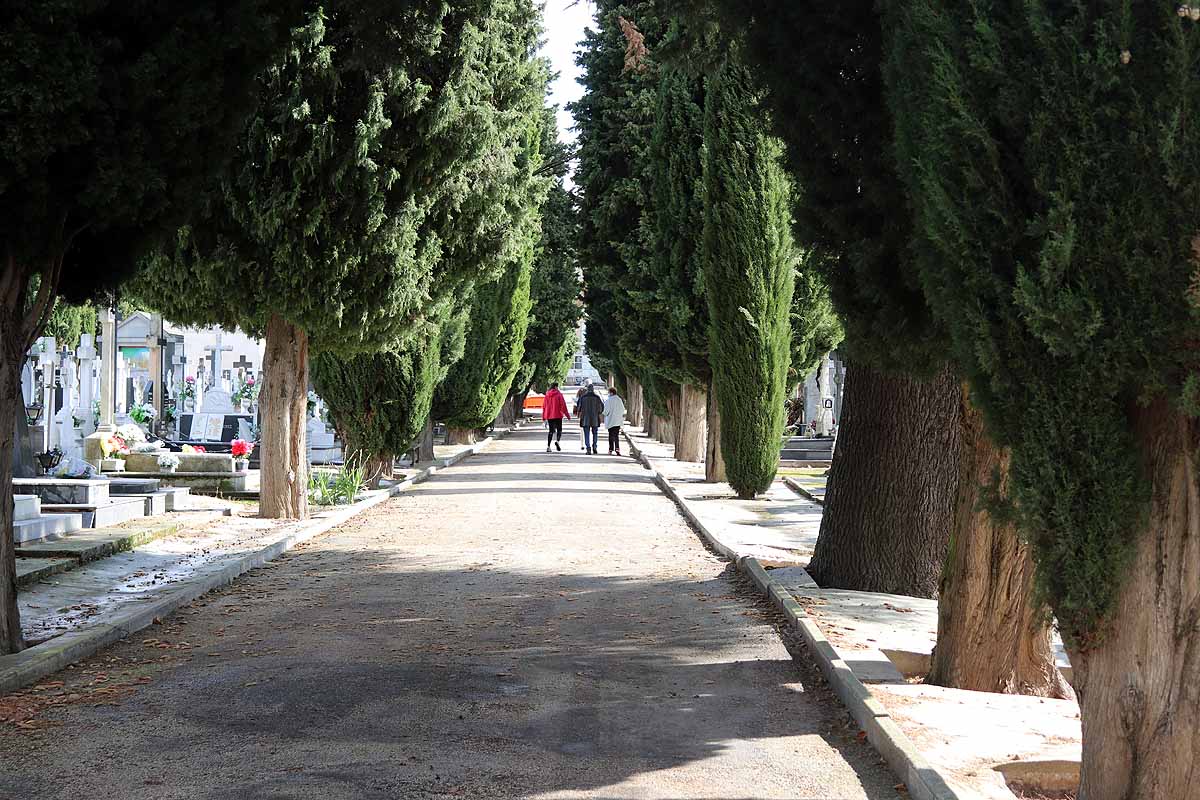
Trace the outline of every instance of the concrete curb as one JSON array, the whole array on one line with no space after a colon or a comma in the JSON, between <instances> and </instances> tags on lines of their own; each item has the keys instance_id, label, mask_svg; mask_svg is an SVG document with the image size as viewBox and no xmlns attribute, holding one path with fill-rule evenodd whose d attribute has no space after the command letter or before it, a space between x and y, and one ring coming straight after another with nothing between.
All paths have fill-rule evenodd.
<instances>
[{"instance_id":1,"label":"concrete curb","mask_svg":"<svg viewBox=\"0 0 1200 800\"><path fill-rule=\"evenodd\" d=\"M332 511L261 548L222 566L196 575L167 594L143 606L124 610L106 619L99 619L86 626L59 636L14 655L0 657L0 694L22 688L152 624L156 618L165 617L182 606L215 589L229 584L246 572L261 566L300 544L316 537L426 480L439 471L454 465L475 454L520 426L494 431L493 435L448 458L439 460L395 486L367 493L367 497L343 508Z\"/></svg>"},{"instance_id":2,"label":"concrete curb","mask_svg":"<svg viewBox=\"0 0 1200 800\"><path fill-rule=\"evenodd\" d=\"M773 579L756 557L739 556L718 541L665 477L654 467L652 461L635 444L631 437L623 431L631 451L640 463L651 472L657 485L677 504L688 521L714 549L735 563L738 570L747 576L800 633L823 675L872 744L893 771L905 784L910 796L916 800L978 800L977 795L952 787L938 771L924 759L914 744L892 719L885 708L856 676L841 655L785 587Z\"/></svg>"},{"instance_id":3,"label":"concrete curb","mask_svg":"<svg viewBox=\"0 0 1200 800\"><path fill-rule=\"evenodd\" d=\"M783 480L786 485L796 493L808 500L823 507L824 505L824 500L817 497L801 486L792 478L788 476L784 476Z\"/></svg>"}]
</instances>

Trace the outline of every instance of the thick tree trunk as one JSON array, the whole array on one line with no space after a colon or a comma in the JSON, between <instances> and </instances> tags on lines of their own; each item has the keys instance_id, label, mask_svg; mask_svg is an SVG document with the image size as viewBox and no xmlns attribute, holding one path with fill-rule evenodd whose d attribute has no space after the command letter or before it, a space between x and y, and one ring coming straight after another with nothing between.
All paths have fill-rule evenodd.
<instances>
[{"instance_id":1,"label":"thick tree trunk","mask_svg":"<svg viewBox=\"0 0 1200 800\"><path fill-rule=\"evenodd\" d=\"M1020 540L1015 526L994 518L983 506L984 489L1000 475L1000 492L1007 490L1008 454L996 447L985 432L981 414L970 405L965 386L961 393L963 401L960 472L953 529L940 587L938 633L928 683L967 690L1071 698L1074 694L1055 665L1050 611L1033 597L1034 564L1029 547Z\"/></svg>"},{"instance_id":2,"label":"thick tree trunk","mask_svg":"<svg viewBox=\"0 0 1200 800\"><path fill-rule=\"evenodd\" d=\"M476 429L447 426L447 444L456 445L468 445L476 443L478 441Z\"/></svg>"},{"instance_id":3,"label":"thick tree trunk","mask_svg":"<svg viewBox=\"0 0 1200 800\"><path fill-rule=\"evenodd\" d=\"M1172 800L1196 797L1200 755L1200 591L1200 476L1196 460L1200 457L1200 425L1160 397L1146 407L1131 410L1133 429L1152 489L1147 528L1134 532L1136 552L1120 577L1122 584L1117 605L1101 640L1084 653L1072 649L1073 683L1080 699L1083 740L1080 800Z\"/></svg>"},{"instance_id":4,"label":"thick tree trunk","mask_svg":"<svg viewBox=\"0 0 1200 800\"><path fill-rule=\"evenodd\" d=\"M700 463L705 457L705 444L707 393L704 388L682 384L680 388L680 397L675 428L675 460Z\"/></svg>"},{"instance_id":5,"label":"thick tree trunk","mask_svg":"<svg viewBox=\"0 0 1200 800\"><path fill-rule=\"evenodd\" d=\"M267 324L264 363L264 383L259 399L262 424L262 443L260 503L260 516L267 518L304 519L308 512L307 484L306 421L308 377L308 338L304 330L273 314Z\"/></svg>"},{"instance_id":6,"label":"thick tree trunk","mask_svg":"<svg viewBox=\"0 0 1200 800\"><path fill-rule=\"evenodd\" d=\"M511 400L507 398L502 404L500 410L493 422L494 427L508 427L514 422L513 411L513 406Z\"/></svg>"},{"instance_id":7,"label":"thick tree trunk","mask_svg":"<svg viewBox=\"0 0 1200 800\"><path fill-rule=\"evenodd\" d=\"M637 379L632 377L627 377L626 381L628 398L627 409L627 415L630 426L637 427L642 427L645 422L643 411L643 396L641 386Z\"/></svg>"},{"instance_id":8,"label":"thick tree trunk","mask_svg":"<svg viewBox=\"0 0 1200 800\"><path fill-rule=\"evenodd\" d=\"M706 432L705 455L705 481L714 483L725 482L727 478L724 458L721 449L720 439L721 433L721 422L719 408L715 393L709 388L706 399Z\"/></svg>"},{"instance_id":9,"label":"thick tree trunk","mask_svg":"<svg viewBox=\"0 0 1200 800\"><path fill-rule=\"evenodd\" d=\"M434 446L433 425L432 417L428 417L426 421L417 443L415 450L415 458L417 462L425 462L432 461L435 456Z\"/></svg>"},{"instance_id":10,"label":"thick tree trunk","mask_svg":"<svg viewBox=\"0 0 1200 800\"><path fill-rule=\"evenodd\" d=\"M831 469L821 527L809 570L822 587L934 597L937 593L953 519L958 472L961 402L959 381L950 369L944 369L934 378L922 382L906 376L887 375L862 364L852 364L848 371L841 427Z\"/></svg>"},{"instance_id":11,"label":"thick tree trunk","mask_svg":"<svg viewBox=\"0 0 1200 800\"><path fill-rule=\"evenodd\" d=\"M667 408L667 415L662 418L659 441L665 443L674 444L676 436L676 431L680 414L680 389L676 387L666 394L665 400Z\"/></svg>"},{"instance_id":12,"label":"thick tree trunk","mask_svg":"<svg viewBox=\"0 0 1200 800\"><path fill-rule=\"evenodd\" d=\"M14 464L14 442L18 414L24 414L20 384L20 372L23 355L20 344L20 335L11 324L0 324L0 433L0 655L13 654L25 649L17 600L14 532L13 468ZM6 314L6 310L0 310L0 314Z\"/></svg>"}]
</instances>

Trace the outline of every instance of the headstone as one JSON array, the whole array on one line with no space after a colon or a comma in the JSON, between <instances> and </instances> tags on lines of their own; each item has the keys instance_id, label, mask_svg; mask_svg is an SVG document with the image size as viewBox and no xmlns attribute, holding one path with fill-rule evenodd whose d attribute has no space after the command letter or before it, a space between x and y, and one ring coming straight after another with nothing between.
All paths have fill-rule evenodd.
<instances>
[{"instance_id":1,"label":"headstone","mask_svg":"<svg viewBox=\"0 0 1200 800\"><path fill-rule=\"evenodd\" d=\"M205 348L209 354L207 357L210 363L209 372L212 386L220 388L216 381L222 377L221 353L234 350L231 345L223 345L223 332L218 328L215 338L215 343Z\"/></svg>"},{"instance_id":2,"label":"headstone","mask_svg":"<svg viewBox=\"0 0 1200 800\"><path fill-rule=\"evenodd\" d=\"M54 378L55 362L57 358L56 345L54 337L42 337L39 341L39 360L43 375L43 438L42 443L43 451L49 451L57 444L56 427L53 419L54 411Z\"/></svg>"},{"instance_id":3,"label":"headstone","mask_svg":"<svg viewBox=\"0 0 1200 800\"><path fill-rule=\"evenodd\" d=\"M200 409L200 414L231 414L237 412L232 404L230 392L219 389L211 389L205 393L203 403Z\"/></svg>"},{"instance_id":4,"label":"headstone","mask_svg":"<svg viewBox=\"0 0 1200 800\"><path fill-rule=\"evenodd\" d=\"M76 415L84 420L81 430L82 436L87 436L95 430L95 426L92 409L95 398L94 366L96 354L94 343L94 335L85 333L81 337L79 346L76 351L79 365L79 400Z\"/></svg>"},{"instance_id":5,"label":"headstone","mask_svg":"<svg viewBox=\"0 0 1200 800\"><path fill-rule=\"evenodd\" d=\"M78 398L77 371L74 359L65 351L62 369L63 395L63 406L56 416L59 446L66 457L77 458L82 454L80 431L76 428L74 420L77 415Z\"/></svg>"}]
</instances>

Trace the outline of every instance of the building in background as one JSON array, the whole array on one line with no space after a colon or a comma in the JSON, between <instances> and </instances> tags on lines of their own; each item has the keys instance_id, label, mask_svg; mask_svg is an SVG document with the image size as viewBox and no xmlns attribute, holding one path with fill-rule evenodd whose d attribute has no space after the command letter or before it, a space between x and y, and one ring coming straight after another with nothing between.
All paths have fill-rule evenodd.
<instances>
[{"instance_id":1,"label":"building in background","mask_svg":"<svg viewBox=\"0 0 1200 800\"><path fill-rule=\"evenodd\" d=\"M591 363L588 357L586 346L586 324L581 320L577 330L578 341L573 363L567 374L566 382L570 385L580 385L589 380L599 383L604 382L599 372Z\"/></svg>"}]
</instances>

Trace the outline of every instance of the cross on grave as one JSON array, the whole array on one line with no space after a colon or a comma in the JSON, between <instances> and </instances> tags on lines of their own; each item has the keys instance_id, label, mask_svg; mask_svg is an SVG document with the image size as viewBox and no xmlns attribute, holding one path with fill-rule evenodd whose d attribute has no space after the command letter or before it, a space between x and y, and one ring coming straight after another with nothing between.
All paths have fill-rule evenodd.
<instances>
[{"instance_id":1,"label":"cross on grave","mask_svg":"<svg viewBox=\"0 0 1200 800\"><path fill-rule=\"evenodd\" d=\"M229 345L222 345L223 338L222 331L218 329L214 344L205 348L208 354L205 358L209 359L211 366L210 373L215 387L215 382L218 376L222 375L221 364L221 353L225 351L232 351L233 347Z\"/></svg>"},{"instance_id":2,"label":"cross on grave","mask_svg":"<svg viewBox=\"0 0 1200 800\"><path fill-rule=\"evenodd\" d=\"M239 357L239 359L232 364L234 368L242 370L248 370L253 365L244 354Z\"/></svg>"}]
</instances>

